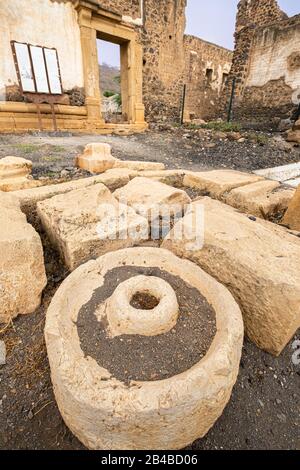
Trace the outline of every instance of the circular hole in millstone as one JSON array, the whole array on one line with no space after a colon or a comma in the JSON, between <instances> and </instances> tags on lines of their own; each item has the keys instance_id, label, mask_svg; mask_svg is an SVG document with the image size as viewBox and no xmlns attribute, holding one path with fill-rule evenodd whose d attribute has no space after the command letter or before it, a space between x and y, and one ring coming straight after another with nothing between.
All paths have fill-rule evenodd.
<instances>
[{"instance_id":1,"label":"circular hole in millstone","mask_svg":"<svg viewBox=\"0 0 300 470\"><path fill-rule=\"evenodd\" d=\"M134 308L140 310L151 310L158 306L160 302L161 301L154 296L147 292L138 292L133 295L133 296L130 302L130 305Z\"/></svg>"}]
</instances>

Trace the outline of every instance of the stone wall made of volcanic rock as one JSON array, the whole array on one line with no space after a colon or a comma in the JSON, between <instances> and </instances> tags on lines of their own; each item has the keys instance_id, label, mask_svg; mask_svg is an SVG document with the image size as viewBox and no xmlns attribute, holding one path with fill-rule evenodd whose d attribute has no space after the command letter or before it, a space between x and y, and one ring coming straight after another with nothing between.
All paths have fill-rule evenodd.
<instances>
[{"instance_id":1,"label":"stone wall made of volcanic rock","mask_svg":"<svg viewBox=\"0 0 300 470\"><path fill-rule=\"evenodd\" d=\"M227 80L231 66L233 53L229 50L203 40L193 36L186 35L184 38L185 56L186 93L185 116L185 120L196 119L203 119L207 120L220 117L221 112L220 101L220 97Z\"/></svg>"},{"instance_id":2,"label":"stone wall made of volcanic rock","mask_svg":"<svg viewBox=\"0 0 300 470\"><path fill-rule=\"evenodd\" d=\"M235 39L235 47L232 65L227 85L224 89L222 99L226 109L227 109L234 77L236 81L235 97L232 117L236 120L244 121L254 124L263 123L268 127L276 127L281 120L291 116L296 106L294 95L300 84L300 15L290 18L282 12L275 0L255 0L249 1L243 0L239 3L237 17Z\"/></svg>"}]
</instances>

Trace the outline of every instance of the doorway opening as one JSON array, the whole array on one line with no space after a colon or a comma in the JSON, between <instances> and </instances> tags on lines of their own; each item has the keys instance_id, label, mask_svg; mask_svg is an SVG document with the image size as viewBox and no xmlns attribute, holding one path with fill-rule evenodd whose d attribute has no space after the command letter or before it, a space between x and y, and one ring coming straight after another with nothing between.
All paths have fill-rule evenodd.
<instances>
[{"instance_id":1,"label":"doorway opening","mask_svg":"<svg viewBox=\"0 0 300 470\"><path fill-rule=\"evenodd\" d=\"M122 97L122 87L121 54L121 49L120 45L103 39L97 38L97 46L99 70L101 99L101 110L103 118L106 123L121 123L127 121L127 117L123 108Z\"/></svg>"}]
</instances>

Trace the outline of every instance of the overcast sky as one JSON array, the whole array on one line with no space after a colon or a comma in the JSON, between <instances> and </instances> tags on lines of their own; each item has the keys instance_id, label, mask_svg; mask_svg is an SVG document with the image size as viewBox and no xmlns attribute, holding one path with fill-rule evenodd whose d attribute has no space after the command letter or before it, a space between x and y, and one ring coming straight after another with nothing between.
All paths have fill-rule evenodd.
<instances>
[{"instance_id":1,"label":"overcast sky","mask_svg":"<svg viewBox=\"0 0 300 470\"><path fill-rule=\"evenodd\" d=\"M187 0L187 24L186 33L197 36L206 40L220 45L230 49L234 48L234 41L233 37L235 25L235 21L237 6L239 0ZM99 48L99 57L100 63L105 63L119 67L120 63L119 52L119 46L101 41ZM284 11L290 16L300 13L300 0L278 0L280 7Z\"/></svg>"},{"instance_id":2,"label":"overcast sky","mask_svg":"<svg viewBox=\"0 0 300 470\"><path fill-rule=\"evenodd\" d=\"M233 37L238 0L187 0L187 26L186 33L197 36L214 43L221 45L230 49L234 48L234 41ZM300 12L300 0L279 0L278 3L283 11L285 11L290 17Z\"/></svg>"}]
</instances>

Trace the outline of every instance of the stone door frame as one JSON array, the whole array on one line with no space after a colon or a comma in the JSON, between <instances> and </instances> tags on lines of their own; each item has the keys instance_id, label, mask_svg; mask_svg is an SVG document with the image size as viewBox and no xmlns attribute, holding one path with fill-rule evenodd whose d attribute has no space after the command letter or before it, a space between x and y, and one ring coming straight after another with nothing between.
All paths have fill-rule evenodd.
<instances>
[{"instance_id":1,"label":"stone door frame","mask_svg":"<svg viewBox=\"0 0 300 470\"><path fill-rule=\"evenodd\" d=\"M138 40L138 34L134 28L130 25L123 23L121 15L115 14L102 9L92 1L85 0L77 2L76 7L81 36L81 43L82 49L84 81L86 97L86 104L88 121L95 124L104 123L101 111L101 97L99 79L99 70L97 46L96 38L106 40L120 45L121 53L121 85L123 114L127 116L127 122L130 124L145 124L144 107L142 99L142 46Z\"/></svg>"}]
</instances>

